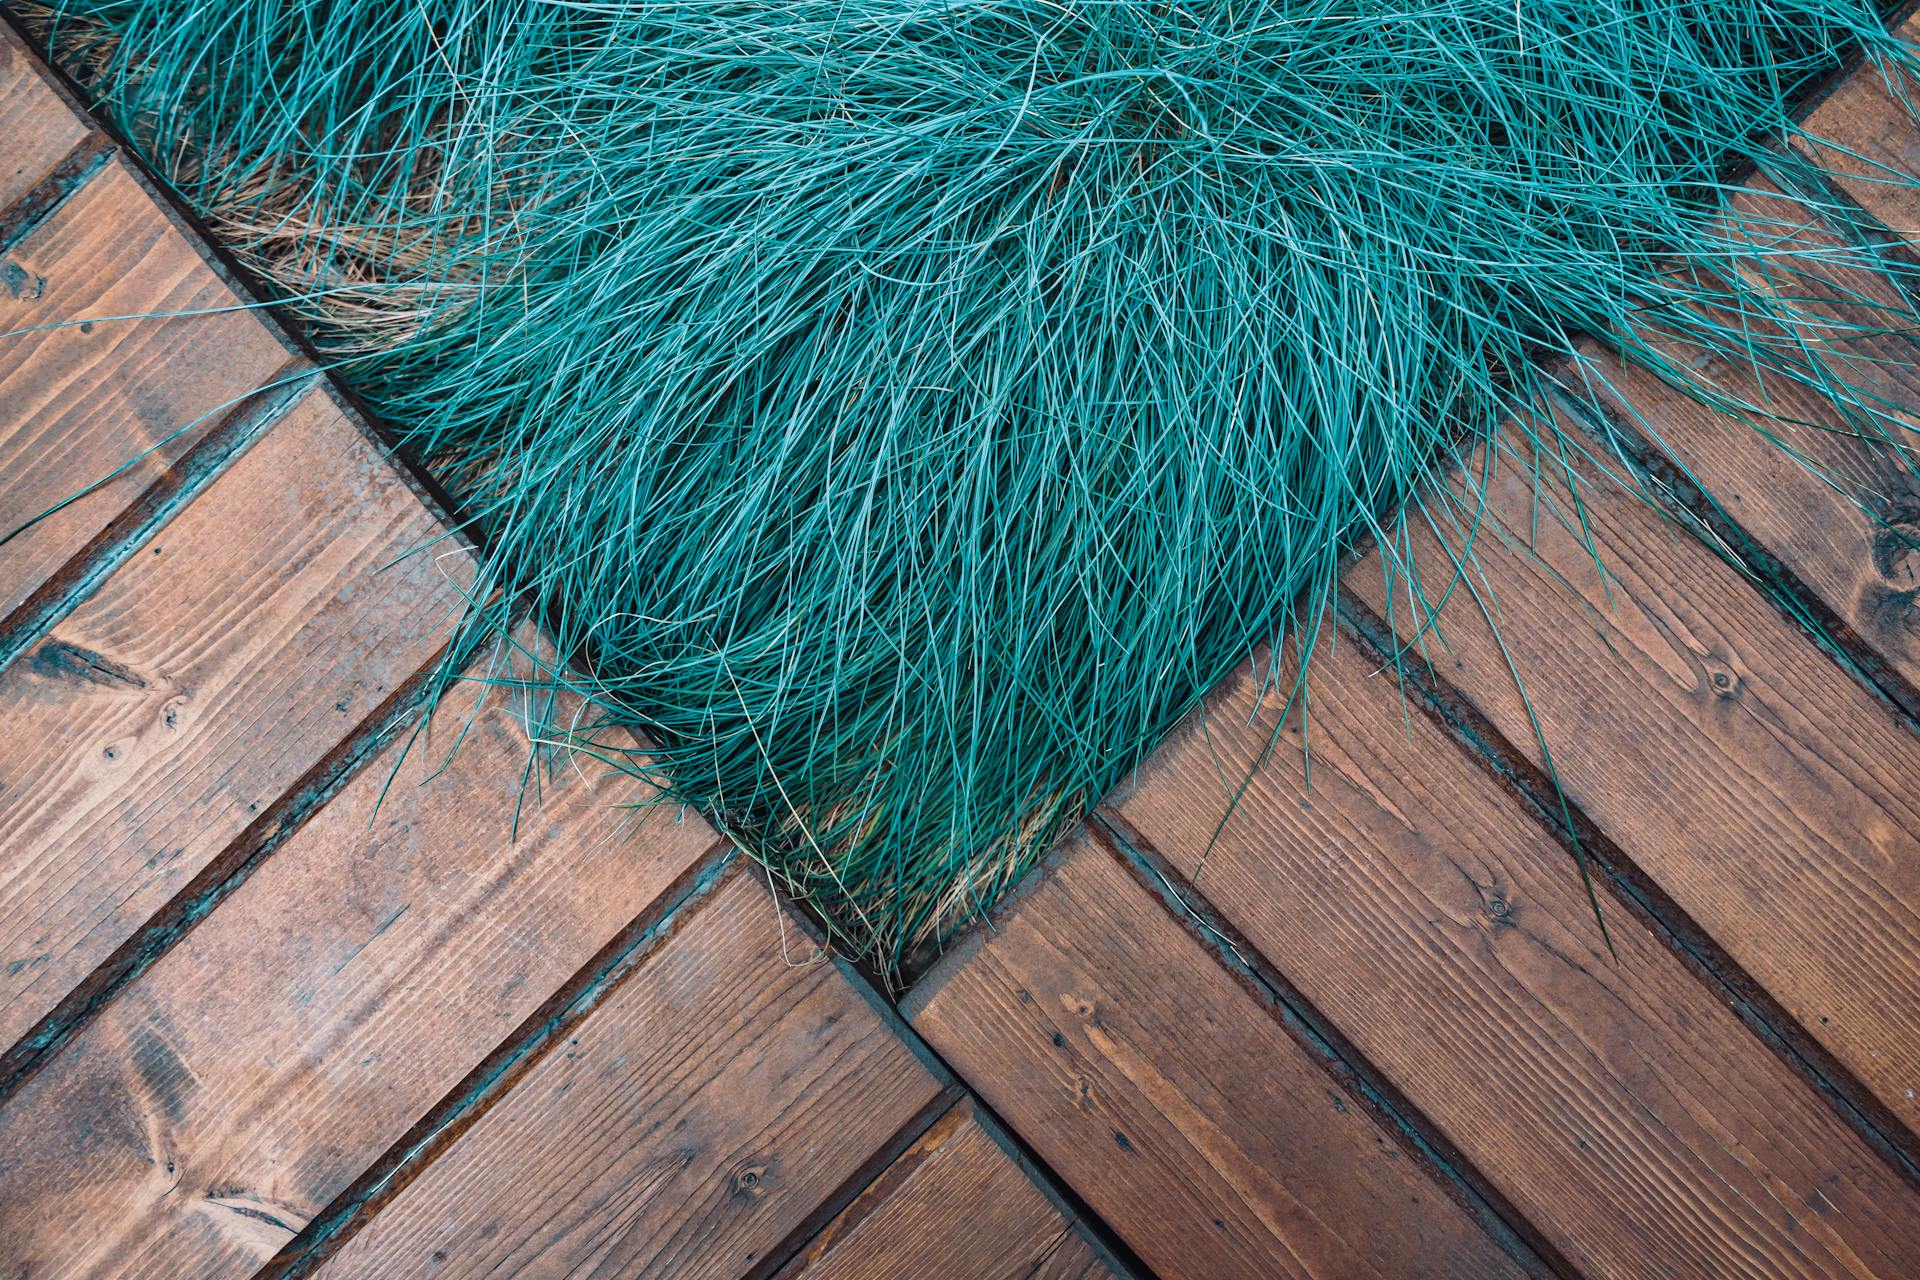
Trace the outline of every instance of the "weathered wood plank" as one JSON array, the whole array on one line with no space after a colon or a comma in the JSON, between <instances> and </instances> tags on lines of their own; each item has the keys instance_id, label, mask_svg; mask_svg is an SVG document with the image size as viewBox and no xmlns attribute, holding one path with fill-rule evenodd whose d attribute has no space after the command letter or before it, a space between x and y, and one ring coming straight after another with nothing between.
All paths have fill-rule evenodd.
<instances>
[{"instance_id":1,"label":"weathered wood plank","mask_svg":"<svg viewBox=\"0 0 1920 1280\"><path fill-rule=\"evenodd\" d=\"M88 135L89 125L61 99L45 78L38 60L11 29L0 21L0 138L6 141L0 148L0 218L44 179Z\"/></svg>"},{"instance_id":2,"label":"weathered wood plank","mask_svg":"<svg viewBox=\"0 0 1920 1280\"><path fill-rule=\"evenodd\" d=\"M780 1273L783 1280L1025 1280L1055 1267L1055 1274L1112 1277L1077 1232L974 1117L971 1102L961 1102L900 1157Z\"/></svg>"},{"instance_id":3,"label":"weathered wood plank","mask_svg":"<svg viewBox=\"0 0 1920 1280\"><path fill-rule=\"evenodd\" d=\"M1044 1261L1030 1276L1030 1280L1112 1280L1116 1273L1084 1238L1075 1235L1065 1239L1059 1248Z\"/></svg>"},{"instance_id":4,"label":"weathered wood plank","mask_svg":"<svg viewBox=\"0 0 1920 1280\"><path fill-rule=\"evenodd\" d=\"M0 537L153 450L109 483L34 525L0 547L0 621L9 616L28 596L171 468L212 424L234 401L298 365L258 317L248 312L114 320L109 317L236 306L238 300L119 160L115 158L0 262L0 336L0 370ZM43 324L66 326L23 333Z\"/></svg>"},{"instance_id":5,"label":"weathered wood plank","mask_svg":"<svg viewBox=\"0 0 1920 1280\"><path fill-rule=\"evenodd\" d=\"M1258 771L1292 682L1258 704L1251 672L1229 682L1154 754L1133 785L1109 801L1126 825L1196 887L1584 1276L1735 1275L1894 1277L1920 1274L1920 1196L1742 1023L1637 915L1606 899L1618 961L1606 954L1570 856L1424 715L1408 715L1391 672L1375 676L1350 641L1317 652L1310 682L1311 789L1303 784L1297 713L1273 761ZM1245 795L1215 840L1232 793L1251 774Z\"/></svg>"},{"instance_id":6,"label":"weathered wood plank","mask_svg":"<svg viewBox=\"0 0 1920 1280\"><path fill-rule=\"evenodd\" d=\"M1884 77L1870 67L1863 67L1848 76L1804 118L1804 127L1810 139L1795 144L1820 160L1844 192L1881 223L1901 237L1920 241L1920 205L1909 183L1920 176L1920 130L1911 114L1891 93ZM1895 31L1908 43L1920 43L1920 15L1909 16Z\"/></svg>"},{"instance_id":7,"label":"weathered wood plank","mask_svg":"<svg viewBox=\"0 0 1920 1280\"><path fill-rule=\"evenodd\" d=\"M0 1045L11 1044L76 988L162 905L220 857L230 844L436 653L471 566L467 554L448 542L437 554L405 555L442 531L386 458L317 391L309 396L35 647L0 674L0 886Z\"/></svg>"},{"instance_id":8,"label":"weathered wood plank","mask_svg":"<svg viewBox=\"0 0 1920 1280\"><path fill-rule=\"evenodd\" d=\"M736 872L553 1051L539 1061L325 1264L321 1277L570 1277L733 1277L744 1273L804 1222L939 1095L941 1086L747 872Z\"/></svg>"},{"instance_id":9,"label":"weathered wood plank","mask_svg":"<svg viewBox=\"0 0 1920 1280\"><path fill-rule=\"evenodd\" d=\"M1469 698L1518 751L1544 766L1531 717L1536 716L1564 791L1696 923L1867 1088L1900 1124L1920 1120L1913 1075L1920 1058L1920 745L1912 729L1868 693L1711 551L1582 463L1584 512L1577 518L1555 460L1537 490L1531 470L1506 457L1490 477L1472 584L1487 613L1462 589L1423 648L1443 680ZM1443 552L1431 526L1413 517L1407 546L1434 599L1460 537L1449 527ZM1388 602L1376 555L1352 569L1345 582L1376 613ZM1394 589L1394 625L1410 640L1420 623L1402 579Z\"/></svg>"},{"instance_id":10,"label":"weathered wood plank","mask_svg":"<svg viewBox=\"0 0 1920 1280\"><path fill-rule=\"evenodd\" d=\"M1695 384L1730 401L1764 407L1778 417L1755 419L1775 440L1674 390L1649 371L1597 358L1592 387L1613 399L1615 416L1635 429L1822 601L1850 632L1911 686L1920 686L1920 558L1908 543L1920 533L1920 477L1915 468L1914 438L1906 425L1846 420L1825 396L1776 373L1759 382L1749 370L1699 350L1668 343L1663 350ZM1821 319L1790 336L1750 315L1738 320L1757 341L1801 341L1824 353L1896 415L1920 413L1920 349L1905 337L1852 330L1887 326L1889 314L1872 306L1901 304L1888 280L1866 271L1846 270L1808 253L1771 258L1768 279L1748 282L1790 297ZM1835 244L1814 222L1814 213L1756 176L1734 203L1745 217L1799 226L1803 244ZM1860 433L1888 433L1871 442Z\"/></svg>"},{"instance_id":11,"label":"weathered wood plank","mask_svg":"<svg viewBox=\"0 0 1920 1280\"><path fill-rule=\"evenodd\" d=\"M907 1005L914 1027L1163 1280L1225 1280L1229 1277L1502 1276L1520 1272L1457 1204L1330 1077L1251 994L1102 849L1080 834L978 947L952 956L911 994Z\"/></svg>"},{"instance_id":12,"label":"weathered wood plank","mask_svg":"<svg viewBox=\"0 0 1920 1280\"><path fill-rule=\"evenodd\" d=\"M247 1278L617 936L696 865L715 842L710 827L668 809L616 809L648 798L638 781L560 762L529 797L513 830L529 749L514 693L463 683L444 695L428 738L400 736L0 1109L0 1253L19 1276ZM524 666L488 659L475 674L505 678ZM463 729L468 729L445 772L432 776Z\"/></svg>"}]
</instances>

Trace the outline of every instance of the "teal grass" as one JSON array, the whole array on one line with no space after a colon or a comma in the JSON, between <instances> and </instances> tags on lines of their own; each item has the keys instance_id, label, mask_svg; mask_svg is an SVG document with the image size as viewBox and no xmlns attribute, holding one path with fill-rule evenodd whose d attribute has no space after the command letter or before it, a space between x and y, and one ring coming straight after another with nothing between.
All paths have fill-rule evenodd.
<instances>
[{"instance_id":1,"label":"teal grass","mask_svg":"<svg viewBox=\"0 0 1920 1280\"><path fill-rule=\"evenodd\" d=\"M501 591L469 609L468 639L507 632L515 599L532 599L600 718L547 728L650 776L708 815L882 965L986 907L1224 675L1325 606L1346 552L1377 539L1403 605L1427 614L1472 586L1465 569L1415 576L1399 564L1407 519L1443 525L1467 564L1479 513L1422 485L1437 459L1473 451L1518 418L1550 457L1571 448L1547 406L1600 399L1585 353L1605 350L1720 408L1731 431L1786 427L1666 353L1689 347L1822 392L1840 429L1910 457L1908 428L1838 349L1850 335L1914 330L1914 312L1861 299L1843 318L1794 281L1812 267L1911 273L1864 242L1817 237L1792 220L1721 214L1739 174L1759 169L1837 219L1816 166L1787 147L1796 101L1850 58L1905 92L1920 63L1862 0L631 0L61 0L36 20L110 114L244 262L275 286L325 357L457 494ZM650 754L621 750L615 723L645 735Z\"/></svg>"}]
</instances>

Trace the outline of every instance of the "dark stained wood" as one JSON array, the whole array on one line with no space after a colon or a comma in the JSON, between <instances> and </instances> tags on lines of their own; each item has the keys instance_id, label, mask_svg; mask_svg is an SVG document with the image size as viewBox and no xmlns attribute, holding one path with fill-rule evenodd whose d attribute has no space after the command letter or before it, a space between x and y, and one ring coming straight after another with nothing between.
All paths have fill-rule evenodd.
<instances>
[{"instance_id":1,"label":"dark stained wood","mask_svg":"<svg viewBox=\"0 0 1920 1280\"><path fill-rule=\"evenodd\" d=\"M514 694L463 683L444 695L429 736L408 745L403 733L190 933L114 1001L0 1110L0 1253L19 1276L247 1278L636 917L692 869L715 841L710 827L668 809L629 809L649 794L636 780L562 762L528 800L512 832L529 747ZM475 673L505 677L522 666L487 660ZM432 776L461 730L469 729L445 772Z\"/></svg>"},{"instance_id":2,"label":"dark stained wood","mask_svg":"<svg viewBox=\"0 0 1920 1280\"><path fill-rule=\"evenodd\" d=\"M1458 593L1423 648L1442 679L1470 699L1521 753L1543 764L1526 703L1530 701L1566 795L1904 1124L1920 1119L1913 1075L1920 1049L1920 740L1710 550L1662 520L1648 505L1581 466L1587 543L1557 470L1536 490L1529 468L1507 457L1492 475L1472 586L1498 623L1498 638L1466 590ZM1409 544L1429 595L1443 587L1448 558L1417 518ZM1349 572L1345 582L1377 612L1386 604L1377 556ZM1394 624L1410 639L1418 627L1402 578L1395 586Z\"/></svg>"},{"instance_id":3,"label":"dark stained wood","mask_svg":"<svg viewBox=\"0 0 1920 1280\"><path fill-rule=\"evenodd\" d=\"M1112 1277L1077 1232L973 1116L972 1103L961 1102L948 1112L779 1274L782 1280L1021 1280L1049 1273L1093 1277Z\"/></svg>"},{"instance_id":4,"label":"dark stained wood","mask_svg":"<svg viewBox=\"0 0 1920 1280\"><path fill-rule=\"evenodd\" d=\"M1465 1212L1348 1097L1264 1007L1107 853L1079 834L1040 883L1019 899L983 944L954 956L914 990L908 1005L914 1027L1163 1280L1227 1280L1231 1277L1493 1277L1520 1273Z\"/></svg>"},{"instance_id":5,"label":"dark stained wood","mask_svg":"<svg viewBox=\"0 0 1920 1280\"><path fill-rule=\"evenodd\" d=\"M319 1273L326 1280L433 1275L438 1280L491 1276L694 1280L742 1275L790 1234L940 1095L941 1086L762 888L753 872L737 871L649 959L333 1256Z\"/></svg>"},{"instance_id":6,"label":"dark stained wood","mask_svg":"<svg viewBox=\"0 0 1920 1280\"><path fill-rule=\"evenodd\" d=\"M0 21L0 140L0 218L53 171L62 159L88 136L88 125L52 90L38 61L6 24Z\"/></svg>"},{"instance_id":7,"label":"dark stained wood","mask_svg":"<svg viewBox=\"0 0 1920 1280\"><path fill-rule=\"evenodd\" d=\"M442 529L381 453L318 391L309 396L47 636L0 675L0 946L0 1046L26 1032L299 780L436 653L471 570L468 554L449 541L430 554L407 555Z\"/></svg>"},{"instance_id":8,"label":"dark stained wood","mask_svg":"<svg viewBox=\"0 0 1920 1280\"><path fill-rule=\"evenodd\" d=\"M1756 1275L1854 1277L1920 1276L1920 1196L1725 1007L1640 918L1607 899L1618 962L1607 956L1570 857L1422 714L1408 715L1392 672L1374 675L1351 642L1316 653L1310 683L1311 790L1302 784L1300 716L1294 716L1271 763L1253 771L1273 736L1291 681L1260 703L1250 672L1230 681L1152 757L1135 784L1110 801L1128 827L1172 865L1585 1276ZM1215 841L1232 792L1251 773L1246 793Z\"/></svg>"},{"instance_id":9,"label":"dark stained wood","mask_svg":"<svg viewBox=\"0 0 1920 1280\"><path fill-rule=\"evenodd\" d=\"M1900 425L1889 426L1893 443L1860 439L1874 424L1846 421L1826 397L1776 375L1758 383L1750 371L1703 352L1669 345L1666 351L1704 387L1740 402L1765 406L1781 420L1756 419L1778 442L1670 389L1650 372L1598 362L1615 391L1618 420L1631 423L1703 490L1911 686L1920 686L1920 557L1910 543L1920 535L1920 476L1915 469L1914 438ZM1920 412L1920 347L1905 337L1846 333L1838 325L1887 326L1889 313L1861 304L1861 298L1901 306L1889 282L1870 272L1839 269L1808 254L1791 259L1776 256L1771 280L1750 282L1789 295L1836 327L1803 326L1797 337L1828 352L1848 376L1904 416ZM1748 217L1807 225L1815 214L1757 177L1734 203ZM1832 238L1808 225L1804 238L1832 244ZM1756 336L1765 333L1756 317L1742 321Z\"/></svg>"},{"instance_id":10,"label":"dark stained wood","mask_svg":"<svg viewBox=\"0 0 1920 1280\"><path fill-rule=\"evenodd\" d=\"M105 486L65 507L0 547L0 619L5 619L43 582L155 482L240 398L298 366L257 315L247 312L115 320L108 317L232 307L239 301L120 161L115 158L0 261L0 336L0 371L0 536L6 535L151 449L149 454ZM66 326L22 333L42 324Z\"/></svg>"}]
</instances>

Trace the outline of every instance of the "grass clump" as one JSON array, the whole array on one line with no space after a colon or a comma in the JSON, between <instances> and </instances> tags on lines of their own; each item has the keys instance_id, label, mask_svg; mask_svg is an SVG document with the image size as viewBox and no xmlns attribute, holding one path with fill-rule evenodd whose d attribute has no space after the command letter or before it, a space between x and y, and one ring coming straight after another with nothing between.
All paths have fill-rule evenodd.
<instances>
[{"instance_id":1,"label":"grass clump","mask_svg":"<svg viewBox=\"0 0 1920 1280\"><path fill-rule=\"evenodd\" d=\"M244 259L275 284L341 374L452 485L480 532L493 578L541 601L559 647L589 660L570 680L658 747L644 767L735 835L864 948L887 960L987 903L1234 665L1330 591L1343 550L1388 525L1443 446L1489 438L1510 414L1542 417L1548 367L1592 341L1708 397L1660 352L1672 340L1825 390L1847 430L1888 437L1905 428L1805 331L1834 328L1777 285L1808 261L1896 270L1879 258L1754 216L1711 224L1742 164L1809 186L1818 175L1780 146L1804 87L1860 51L1899 83L1917 66L1864 0L777 0L225 0L62 0L45 14L53 39L148 155ZM473 633L506 627L505 605L475 605ZM1732 429L1749 429L1766 407L1721 401Z\"/></svg>"}]
</instances>

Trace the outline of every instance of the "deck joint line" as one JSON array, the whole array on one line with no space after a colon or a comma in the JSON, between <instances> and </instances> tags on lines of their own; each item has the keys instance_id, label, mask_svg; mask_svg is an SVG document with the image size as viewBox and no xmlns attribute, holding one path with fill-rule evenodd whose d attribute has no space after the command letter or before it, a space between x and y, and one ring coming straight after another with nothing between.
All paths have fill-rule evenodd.
<instances>
[{"instance_id":1,"label":"deck joint line","mask_svg":"<svg viewBox=\"0 0 1920 1280\"><path fill-rule=\"evenodd\" d=\"M265 386L246 395L210 423L205 434L8 615L0 619L0 670L4 670L41 641L58 622L76 609L172 519L317 387L320 375L300 360L291 360Z\"/></svg>"},{"instance_id":2,"label":"deck joint line","mask_svg":"<svg viewBox=\"0 0 1920 1280\"><path fill-rule=\"evenodd\" d=\"M1352 1095L1488 1236L1522 1268L1532 1273L1572 1277L1581 1272L1440 1133L1437 1127L1323 1016L1208 899L1167 862L1126 820L1103 805L1087 821L1094 845L1117 860L1215 961L1235 976L1340 1088Z\"/></svg>"},{"instance_id":3,"label":"deck joint line","mask_svg":"<svg viewBox=\"0 0 1920 1280\"><path fill-rule=\"evenodd\" d=\"M717 837L672 886L649 902L619 934L541 1004L406 1133L325 1206L259 1272L256 1280L301 1280L319 1267L520 1080L687 922L739 868L743 859L725 837Z\"/></svg>"},{"instance_id":4,"label":"deck joint line","mask_svg":"<svg viewBox=\"0 0 1920 1280\"><path fill-rule=\"evenodd\" d=\"M230 896L385 748L407 730L408 721L427 707L447 652L442 648L399 685L282 794L266 806L209 863L16 1042L0 1052L0 1106L20 1090L30 1078L93 1020L94 1016L161 959L202 920Z\"/></svg>"},{"instance_id":5,"label":"deck joint line","mask_svg":"<svg viewBox=\"0 0 1920 1280\"><path fill-rule=\"evenodd\" d=\"M1798 1077L1804 1081L1908 1183L1920 1189L1920 1142L1846 1067L1820 1048L1810 1033L1570 797L1556 798L1552 782L1462 693L1415 662L1401 669L1403 695L1571 857L1577 848L1594 872L1595 883L1608 886L1612 902L1635 916ZM1386 623L1342 586L1338 606L1340 629L1374 660L1387 667L1399 647ZM1574 826L1571 832L1559 816L1563 805Z\"/></svg>"},{"instance_id":6,"label":"deck joint line","mask_svg":"<svg viewBox=\"0 0 1920 1280\"><path fill-rule=\"evenodd\" d=\"M119 149L113 142L96 133L92 133L71 149L40 182L0 213L0 254L11 253L30 237L107 166Z\"/></svg>"}]
</instances>

